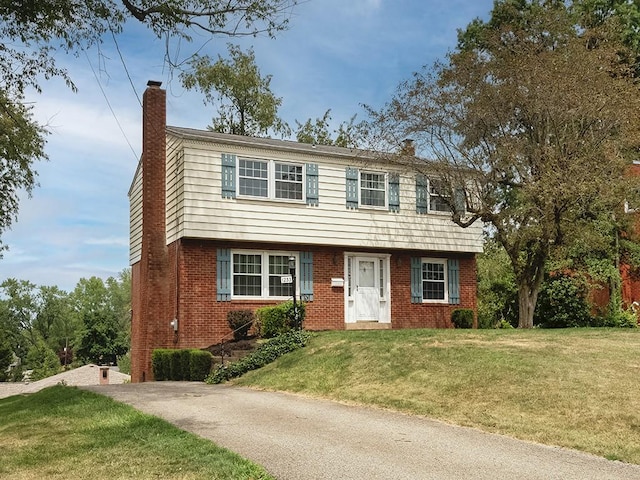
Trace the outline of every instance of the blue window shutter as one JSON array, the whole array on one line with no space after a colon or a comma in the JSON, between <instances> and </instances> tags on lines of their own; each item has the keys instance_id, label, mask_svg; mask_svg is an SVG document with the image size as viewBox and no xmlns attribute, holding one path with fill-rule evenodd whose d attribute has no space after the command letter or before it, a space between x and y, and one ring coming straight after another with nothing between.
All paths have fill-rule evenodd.
<instances>
[{"instance_id":1,"label":"blue window shutter","mask_svg":"<svg viewBox=\"0 0 640 480\"><path fill-rule=\"evenodd\" d=\"M419 214L427 214L428 196L428 185L426 177L423 175L416 175L416 212Z\"/></svg>"},{"instance_id":2,"label":"blue window shutter","mask_svg":"<svg viewBox=\"0 0 640 480\"><path fill-rule=\"evenodd\" d=\"M454 207L456 212L463 216L466 211L466 193L463 187L457 187L454 191Z\"/></svg>"},{"instance_id":3,"label":"blue window shutter","mask_svg":"<svg viewBox=\"0 0 640 480\"><path fill-rule=\"evenodd\" d=\"M346 170L346 207L350 209L358 209L358 183L359 173L357 168L347 167Z\"/></svg>"},{"instance_id":4,"label":"blue window shutter","mask_svg":"<svg viewBox=\"0 0 640 480\"><path fill-rule=\"evenodd\" d=\"M459 259L448 259L448 292L449 304L460 304L460 295L459 272Z\"/></svg>"},{"instance_id":5,"label":"blue window shutter","mask_svg":"<svg viewBox=\"0 0 640 480\"><path fill-rule=\"evenodd\" d=\"M217 249L217 268L216 272L217 276L217 301L231 301L231 254L230 249Z\"/></svg>"},{"instance_id":6,"label":"blue window shutter","mask_svg":"<svg viewBox=\"0 0 640 480\"><path fill-rule=\"evenodd\" d=\"M222 198L236 198L236 155L230 154L222 154Z\"/></svg>"},{"instance_id":7,"label":"blue window shutter","mask_svg":"<svg viewBox=\"0 0 640 480\"><path fill-rule=\"evenodd\" d=\"M318 173L318 164L306 164L306 201L307 205L318 206L319 202Z\"/></svg>"},{"instance_id":8,"label":"blue window shutter","mask_svg":"<svg viewBox=\"0 0 640 480\"><path fill-rule=\"evenodd\" d=\"M389 211L398 212L400 208L400 195L399 174L393 173L389 175Z\"/></svg>"},{"instance_id":9,"label":"blue window shutter","mask_svg":"<svg viewBox=\"0 0 640 480\"><path fill-rule=\"evenodd\" d=\"M422 303L423 299L422 292L422 263L421 258L417 257L411 257L411 303Z\"/></svg>"},{"instance_id":10,"label":"blue window shutter","mask_svg":"<svg viewBox=\"0 0 640 480\"><path fill-rule=\"evenodd\" d=\"M300 252L300 297L302 301L308 302L313 301L313 252Z\"/></svg>"}]
</instances>

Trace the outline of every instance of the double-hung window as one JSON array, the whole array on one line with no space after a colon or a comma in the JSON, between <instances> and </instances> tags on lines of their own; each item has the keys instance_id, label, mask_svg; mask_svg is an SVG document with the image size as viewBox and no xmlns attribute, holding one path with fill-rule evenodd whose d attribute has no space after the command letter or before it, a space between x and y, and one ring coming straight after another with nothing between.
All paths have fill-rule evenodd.
<instances>
[{"instance_id":1,"label":"double-hung window","mask_svg":"<svg viewBox=\"0 0 640 480\"><path fill-rule=\"evenodd\" d=\"M434 179L429 179L429 211L434 212L451 212L451 209L447 201L450 197L448 194L446 186L442 180Z\"/></svg>"},{"instance_id":2,"label":"double-hung window","mask_svg":"<svg viewBox=\"0 0 640 480\"><path fill-rule=\"evenodd\" d=\"M292 254L284 252L256 251L233 251L232 256L232 296L236 298L270 298L281 299L290 297L293 291L291 283L283 283L281 278L289 275L289 258ZM296 256L296 266L299 264Z\"/></svg>"},{"instance_id":3,"label":"double-hung window","mask_svg":"<svg viewBox=\"0 0 640 480\"><path fill-rule=\"evenodd\" d=\"M422 297L424 301L444 302L448 300L447 283L447 269L446 260L442 259L432 259L426 258L422 260Z\"/></svg>"},{"instance_id":4,"label":"double-hung window","mask_svg":"<svg viewBox=\"0 0 640 480\"><path fill-rule=\"evenodd\" d=\"M242 197L254 197L267 199L291 201L304 201L303 192L304 178L303 165L269 160L239 158L238 163L238 194Z\"/></svg>"},{"instance_id":5,"label":"double-hung window","mask_svg":"<svg viewBox=\"0 0 640 480\"><path fill-rule=\"evenodd\" d=\"M279 199L298 200L303 200L303 170L302 165L288 164L275 162L275 198Z\"/></svg>"},{"instance_id":6,"label":"double-hung window","mask_svg":"<svg viewBox=\"0 0 640 480\"><path fill-rule=\"evenodd\" d=\"M269 195L268 186L269 182L268 173L268 162L256 160L240 159L238 166L238 174L239 194L243 196L268 197Z\"/></svg>"},{"instance_id":7,"label":"double-hung window","mask_svg":"<svg viewBox=\"0 0 640 480\"><path fill-rule=\"evenodd\" d=\"M387 203L387 181L385 173L365 172L360 172L360 202L362 206L381 207L385 207Z\"/></svg>"}]
</instances>

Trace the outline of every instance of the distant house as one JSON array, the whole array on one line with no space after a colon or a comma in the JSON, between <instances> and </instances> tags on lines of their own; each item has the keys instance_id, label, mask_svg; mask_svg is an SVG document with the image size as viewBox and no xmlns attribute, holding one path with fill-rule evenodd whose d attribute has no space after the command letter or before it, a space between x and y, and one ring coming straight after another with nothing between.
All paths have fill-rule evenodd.
<instances>
[{"instance_id":1,"label":"distant house","mask_svg":"<svg viewBox=\"0 0 640 480\"><path fill-rule=\"evenodd\" d=\"M451 311L457 308L476 309L476 253L483 251L480 225L464 229L455 225L429 179L393 170L359 150L222 134L192 129L166 126L165 92L158 82L149 82L143 101L143 153L130 190L130 261L132 269L132 382L152 380L151 353L154 348L202 348L218 342L230 333L226 318L229 310L250 309L291 299L291 285L281 280L289 274L289 258L295 259L296 289L308 306L304 327L313 330L338 329L451 327Z\"/></svg>"}]
</instances>

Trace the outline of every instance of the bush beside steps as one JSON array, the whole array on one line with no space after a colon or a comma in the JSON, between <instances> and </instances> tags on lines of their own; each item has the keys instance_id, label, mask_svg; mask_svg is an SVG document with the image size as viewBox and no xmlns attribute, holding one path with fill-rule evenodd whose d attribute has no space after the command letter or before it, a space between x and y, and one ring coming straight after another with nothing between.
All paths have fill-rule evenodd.
<instances>
[{"instance_id":1,"label":"bush beside steps","mask_svg":"<svg viewBox=\"0 0 640 480\"><path fill-rule=\"evenodd\" d=\"M311 333L301 330L291 330L267 341L250 354L238 361L221 365L206 378L205 382L209 384L217 384L240 376L249 371L260 368L274 361L281 356L285 354L306 346L311 337Z\"/></svg>"}]
</instances>

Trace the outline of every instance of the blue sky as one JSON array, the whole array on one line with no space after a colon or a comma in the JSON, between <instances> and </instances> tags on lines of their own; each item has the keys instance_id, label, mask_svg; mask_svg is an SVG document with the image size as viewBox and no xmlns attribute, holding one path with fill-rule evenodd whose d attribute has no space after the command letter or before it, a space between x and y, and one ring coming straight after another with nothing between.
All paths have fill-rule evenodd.
<instances>
[{"instance_id":1,"label":"blue sky","mask_svg":"<svg viewBox=\"0 0 640 480\"><path fill-rule=\"evenodd\" d=\"M213 107L204 105L200 94L184 91L177 77L164 63L164 43L131 21L122 35L116 38L124 63L120 58L113 39L106 38L104 44L76 57L60 54L58 61L68 69L79 91L73 94L59 79L45 83L42 94L30 94L27 100L34 103L34 116L51 129L46 148L50 161L37 165L40 185L29 199L23 195L18 220L2 239L10 248L0 260L0 281L10 277L27 280L39 285L54 285L71 292L80 278L113 276L128 266L128 191L141 151L141 109L139 101L149 79L161 80L167 91L167 124L205 129L215 112ZM457 28L463 28L475 17L488 18L493 0L306 0L294 9L289 29L272 39L266 37L235 39L195 37L193 44L181 44L182 58L204 45L202 52L212 56L225 55L228 41L246 48L253 46L261 74L273 76L271 86L274 93L283 99L280 116L292 126L298 121L322 116L329 107L336 124L356 114L363 119L362 103L378 108L390 99L398 84L424 65L430 65L455 47Z\"/></svg>"}]
</instances>

